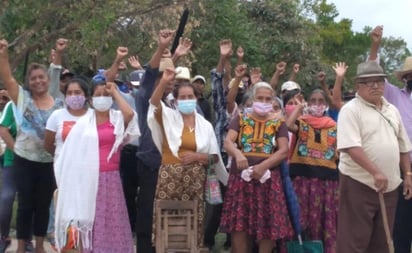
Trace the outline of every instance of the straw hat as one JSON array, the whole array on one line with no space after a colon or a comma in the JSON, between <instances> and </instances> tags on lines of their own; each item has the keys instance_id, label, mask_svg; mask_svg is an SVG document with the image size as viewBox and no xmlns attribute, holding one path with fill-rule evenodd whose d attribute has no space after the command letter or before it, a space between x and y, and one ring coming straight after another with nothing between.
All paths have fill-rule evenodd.
<instances>
[{"instance_id":1,"label":"straw hat","mask_svg":"<svg viewBox=\"0 0 412 253\"><path fill-rule=\"evenodd\" d=\"M401 81L402 81L402 78L407 74L412 73L412 56L410 56L406 58L402 68L403 69L394 71L394 75Z\"/></svg>"},{"instance_id":2,"label":"straw hat","mask_svg":"<svg viewBox=\"0 0 412 253\"><path fill-rule=\"evenodd\" d=\"M177 67L176 70L176 74L175 79L180 79L190 81L191 77L190 76L190 70L186 67Z\"/></svg>"},{"instance_id":3,"label":"straw hat","mask_svg":"<svg viewBox=\"0 0 412 253\"><path fill-rule=\"evenodd\" d=\"M161 58L159 68L159 72L163 72L164 70L169 68L171 69L175 69L175 67L171 58Z\"/></svg>"}]
</instances>

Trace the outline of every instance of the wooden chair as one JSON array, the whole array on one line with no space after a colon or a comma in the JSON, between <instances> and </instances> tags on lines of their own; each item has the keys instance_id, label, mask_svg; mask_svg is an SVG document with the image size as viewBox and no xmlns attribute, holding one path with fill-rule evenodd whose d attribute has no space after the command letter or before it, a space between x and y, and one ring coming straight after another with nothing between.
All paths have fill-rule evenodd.
<instances>
[{"instance_id":1,"label":"wooden chair","mask_svg":"<svg viewBox=\"0 0 412 253\"><path fill-rule=\"evenodd\" d=\"M189 201L161 200L157 200L155 205L156 219L156 249L157 253L175 253L180 252L199 253L197 238L198 224L197 200Z\"/></svg>"}]
</instances>

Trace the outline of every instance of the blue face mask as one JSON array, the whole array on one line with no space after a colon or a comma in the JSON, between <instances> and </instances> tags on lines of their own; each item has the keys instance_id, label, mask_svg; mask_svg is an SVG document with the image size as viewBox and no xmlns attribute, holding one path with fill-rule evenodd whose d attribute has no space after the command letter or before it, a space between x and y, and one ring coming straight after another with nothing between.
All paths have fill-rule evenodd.
<instances>
[{"instance_id":1,"label":"blue face mask","mask_svg":"<svg viewBox=\"0 0 412 253\"><path fill-rule=\"evenodd\" d=\"M193 113L196 107L197 101L196 99L193 99L189 100L177 100L177 107L180 112L184 114L189 114Z\"/></svg>"}]
</instances>

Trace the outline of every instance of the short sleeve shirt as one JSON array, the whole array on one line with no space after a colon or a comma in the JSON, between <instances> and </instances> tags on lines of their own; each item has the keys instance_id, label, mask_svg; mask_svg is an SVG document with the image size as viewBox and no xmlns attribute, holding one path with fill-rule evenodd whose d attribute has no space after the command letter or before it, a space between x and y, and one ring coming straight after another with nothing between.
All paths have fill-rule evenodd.
<instances>
[{"instance_id":1,"label":"short sleeve shirt","mask_svg":"<svg viewBox=\"0 0 412 253\"><path fill-rule=\"evenodd\" d=\"M3 113L0 119L0 125L4 127L8 128L9 131L12 137L15 138L17 130L16 129L16 123L14 118L13 107L13 102L11 101L6 104L6 105L3 111ZM8 148L7 147L4 153L4 161L3 165L4 167L8 167L12 165L14 157L13 151Z\"/></svg>"},{"instance_id":2,"label":"short sleeve shirt","mask_svg":"<svg viewBox=\"0 0 412 253\"><path fill-rule=\"evenodd\" d=\"M20 86L19 91L17 105L14 106L14 111L17 127L17 135L15 145L15 153L19 156L31 161L38 162L43 162L45 163L53 161L53 156L44 149L44 136L46 124L49 117L53 111L63 107L63 101L55 97L53 106L46 110L38 109L29 92L25 90Z\"/></svg>"},{"instance_id":3,"label":"short sleeve shirt","mask_svg":"<svg viewBox=\"0 0 412 253\"><path fill-rule=\"evenodd\" d=\"M396 107L389 103L383 98L383 105L381 110L364 100L357 94L355 98L343 106L340 112L338 120L337 147L341 151L347 148L356 147L362 147L367 156L381 171L388 179L388 192L396 189L401 182L399 162L400 160L400 153L408 153L411 149L411 145L407 134L402 122L399 112ZM347 152L341 152L339 167L341 173L350 177L376 190L373 177L370 173L353 161Z\"/></svg>"},{"instance_id":4,"label":"short sleeve shirt","mask_svg":"<svg viewBox=\"0 0 412 253\"><path fill-rule=\"evenodd\" d=\"M51 114L48 120L46 125L46 129L50 131L55 132L55 144L56 148L55 150L54 159L57 159L63 145L64 141L68 135L70 131L74 125L81 116L75 116L71 114L66 108L62 108L55 111ZM92 111L90 108L86 113L91 113Z\"/></svg>"}]
</instances>

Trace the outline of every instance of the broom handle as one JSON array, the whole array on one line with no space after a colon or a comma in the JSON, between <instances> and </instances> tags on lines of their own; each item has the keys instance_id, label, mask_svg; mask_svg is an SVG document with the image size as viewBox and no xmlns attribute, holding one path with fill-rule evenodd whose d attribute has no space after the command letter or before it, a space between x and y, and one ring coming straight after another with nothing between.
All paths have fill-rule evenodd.
<instances>
[{"instance_id":1,"label":"broom handle","mask_svg":"<svg viewBox=\"0 0 412 253\"><path fill-rule=\"evenodd\" d=\"M385 233L389 251L389 253L394 253L394 249L393 240L392 240L389 226L388 219L387 215L385 202L384 197L382 192L380 192L379 195L379 199L381 211L382 212L383 222Z\"/></svg>"}]
</instances>

